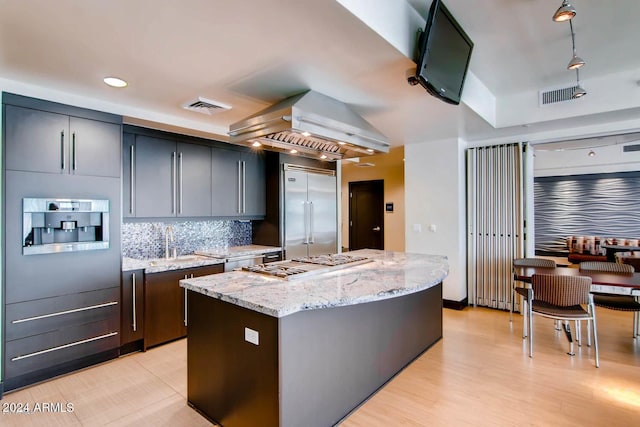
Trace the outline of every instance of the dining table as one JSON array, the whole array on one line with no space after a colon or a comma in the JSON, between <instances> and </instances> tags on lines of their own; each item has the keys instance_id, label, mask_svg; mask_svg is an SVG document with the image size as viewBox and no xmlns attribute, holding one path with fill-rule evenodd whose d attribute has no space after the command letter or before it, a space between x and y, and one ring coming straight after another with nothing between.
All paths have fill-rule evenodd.
<instances>
[{"instance_id":1,"label":"dining table","mask_svg":"<svg viewBox=\"0 0 640 427\"><path fill-rule=\"evenodd\" d=\"M580 270L579 268L561 267L552 268L546 267L514 267L514 279L522 282L531 283L531 277L535 274L562 275L567 276L583 276L590 277L592 281L591 291L593 292L624 295L640 295L640 272L628 273L617 273L590 271Z\"/></svg>"}]
</instances>

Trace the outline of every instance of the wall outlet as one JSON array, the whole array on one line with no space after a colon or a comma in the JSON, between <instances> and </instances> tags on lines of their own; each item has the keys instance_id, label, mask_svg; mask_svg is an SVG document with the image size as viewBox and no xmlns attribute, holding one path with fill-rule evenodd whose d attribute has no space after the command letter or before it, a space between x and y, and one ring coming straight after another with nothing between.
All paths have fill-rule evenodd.
<instances>
[{"instance_id":1,"label":"wall outlet","mask_svg":"<svg viewBox=\"0 0 640 427\"><path fill-rule=\"evenodd\" d=\"M259 332L255 330L245 327L245 341L249 342L255 345L259 345Z\"/></svg>"},{"instance_id":2,"label":"wall outlet","mask_svg":"<svg viewBox=\"0 0 640 427\"><path fill-rule=\"evenodd\" d=\"M417 233L420 233L422 230L421 224L417 223L419 224L413 224L413 231Z\"/></svg>"}]
</instances>

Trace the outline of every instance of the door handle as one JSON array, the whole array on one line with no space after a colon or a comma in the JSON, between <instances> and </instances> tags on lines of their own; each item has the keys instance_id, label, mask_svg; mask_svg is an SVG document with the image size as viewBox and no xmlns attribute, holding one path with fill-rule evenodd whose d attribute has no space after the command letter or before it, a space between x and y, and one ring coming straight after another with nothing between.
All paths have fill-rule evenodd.
<instances>
[{"instance_id":1,"label":"door handle","mask_svg":"<svg viewBox=\"0 0 640 427\"><path fill-rule=\"evenodd\" d=\"M172 152L171 159L172 159L171 182L172 186L171 191L172 200L171 203L171 213L175 215L177 208L177 152Z\"/></svg>"},{"instance_id":2,"label":"door handle","mask_svg":"<svg viewBox=\"0 0 640 427\"><path fill-rule=\"evenodd\" d=\"M309 238L309 225L310 219L308 203L309 202L305 201L303 203L303 210L304 232L304 241L303 243L308 245L310 243Z\"/></svg>"},{"instance_id":3,"label":"door handle","mask_svg":"<svg viewBox=\"0 0 640 427\"><path fill-rule=\"evenodd\" d=\"M315 243L314 234L314 206L312 201L310 201L309 204L309 238L308 240L310 244L314 244Z\"/></svg>"},{"instance_id":4,"label":"door handle","mask_svg":"<svg viewBox=\"0 0 640 427\"><path fill-rule=\"evenodd\" d=\"M178 214L182 214L183 204L183 153L179 152L178 156L179 160L179 173L178 182L179 180L178 198L179 202L178 203Z\"/></svg>"},{"instance_id":5,"label":"door handle","mask_svg":"<svg viewBox=\"0 0 640 427\"><path fill-rule=\"evenodd\" d=\"M238 178L237 185L237 192L238 198L237 203L238 201L238 207L237 211L238 213L242 213L242 166L241 161L237 161L237 175L238 173L237 180Z\"/></svg>"},{"instance_id":6,"label":"door handle","mask_svg":"<svg viewBox=\"0 0 640 427\"><path fill-rule=\"evenodd\" d=\"M76 134L74 131L72 134L72 169L73 171L77 170L77 166L76 147Z\"/></svg>"},{"instance_id":7,"label":"door handle","mask_svg":"<svg viewBox=\"0 0 640 427\"><path fill-rule=\"evenodd\" d=\"M246 162L244 161L242 162L243 170L243 177L242 175L243 183L243 206L242 213L246 213Z\"/></svg>"},{"instance_id":8,"label":"door handle","mask_svg":"<svg viewBox=\"0 0 640 427\"><path fill-rule=\"evenodd\" d=\"M377 226L373 228L374 229L372 230L377 232L381 230L380 226Z\"/></svg>"},{"instance_id":9,"label":"door handle","mask_svg":"<svg viewBox=\"0 0 640 427\"><path fill-rule=\"evenodd\" d=\"M132 272L132 316L133 320L132 325L132 329L135 333L137 330L137 321L136 316L137 318L136 307L136 274Z\"/></svg>"},{"instance_id":10,"label":"door handle","mask_svg":"<svg viewBox=\"0 0 640 427\"><path fill-rule=\"evenodd\" d=\"M61 170L65 171L64 170L66 166L65 163L65 156L64 137L64 130L60 132L60 148L61 166Z\"/></svg>"},{"instance_id":11,"label":"door handle","mask_svg":"<svg viewBox=\"0 0 640 427\"><path fill-rule=\"evenodd\" d=\"M135 200L135 190L134 186L135 174L135 146L132 144L130 147L130 188L129 213L132 214L134 213L133 208Z\"/></svg>"},{"instance_id":12,"label":"door handle","mask_svg":"<svg viewBox=\"0 0 640 427\"><path fill-rule=\"evenodd\" d=\"M184 288L184 318L183 320L184 326L188 326L188 315L187 317L188 309L188 292L187 288ZM190 278L193 279L195 275L191 274L190 273ZM186 274L184 277L185 281L188 278Z\"/></svg>"}]
</instances>

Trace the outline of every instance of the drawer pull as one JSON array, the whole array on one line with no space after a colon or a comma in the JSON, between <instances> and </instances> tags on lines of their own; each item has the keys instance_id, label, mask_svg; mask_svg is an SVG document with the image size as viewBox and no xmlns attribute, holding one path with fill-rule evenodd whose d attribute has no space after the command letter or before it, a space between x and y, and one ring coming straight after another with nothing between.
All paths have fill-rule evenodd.
<instances>
[{"instance_id":1,"label":"drawer pull","mask_svg":"<svg viewBox=\"0 0 640 427\"><path fill-rule=\"evenodd\" d=\"M116 300L111 302L96 305L79 308L75 309L58 312L27 318L22 319L14 320L10 323L15 324L36 320L68 314L84 311L116 305L119 303Z\"/></svg>"},{"instance_id":2,"label":"drawer pull","mask_svg":"<svg viewBox=\"0 0 640 427\"><path fill-rule=\"evenodd\" d=\"M70 343L55 347L50 348L36 352L14 357L10 361L16 361L32 357L67 348L82 344L91 342L110 337L114 336L118 334L118 332L112 332L107 334L78 341Z\"/></svg>"}]
</instances>

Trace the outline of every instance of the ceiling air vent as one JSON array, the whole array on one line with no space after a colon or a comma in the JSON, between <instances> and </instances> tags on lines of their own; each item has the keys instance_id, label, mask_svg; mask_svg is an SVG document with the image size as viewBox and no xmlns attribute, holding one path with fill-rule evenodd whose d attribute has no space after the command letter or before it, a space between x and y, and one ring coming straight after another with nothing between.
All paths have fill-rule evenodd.
<instances>
[{"instance_id":1,"label":"ceiling air vent","mask_svg":"<svg viewBox=\"0 0 640 427\"><path fill-rule=\"evenodd\" d=\"M572 86L570 87L562 88L544 91L539 91L539 102L540 106L548 105L554 103L574 100L572 96L574 92L577 88L577 86Z\"/></svg>"},{"instance_id":2,"label":"ceiling air vent","mask_svg":"<svg viewBox=\"0 0 640 427\"><path fill-rule=\"evenodd\" d=\"M184 109L201 113L210 115L219 112L229 110L232 108L231 106L217 101L207 99L202 97L199 97L194 100L186 103L182 106Z\"/></svg>"},{"instance_id":3,"label":"ceiling air vent","mask_svg":"<svg viewBox=\"0 0 640 427\"><path fill-rule=\"evenodd\" d=\"M640 144L636 144L634 145L627 145L623 146L623 152L633 152L640 151Z\"/></svg>"}]
</instances>

